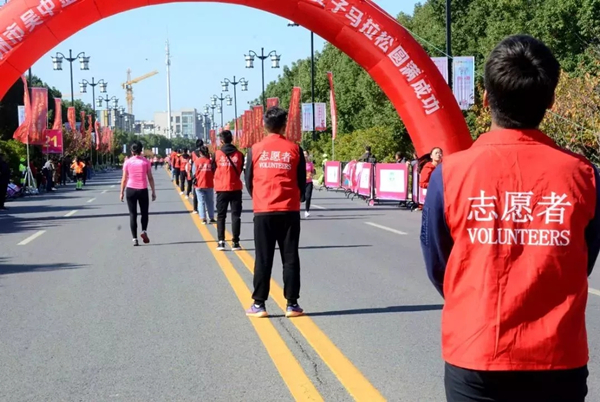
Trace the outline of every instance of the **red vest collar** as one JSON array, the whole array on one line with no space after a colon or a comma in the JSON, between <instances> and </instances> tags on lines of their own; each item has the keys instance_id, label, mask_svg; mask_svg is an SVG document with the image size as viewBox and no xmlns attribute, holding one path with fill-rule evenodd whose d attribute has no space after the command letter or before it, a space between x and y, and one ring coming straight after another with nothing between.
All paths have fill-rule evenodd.
<instances>
[{"instance_id":1,"label":"red vest collar","mask_svg":"<svg viewBox=\"0 0 600 402\"><path fill-rule=\"evenodd\" d=\"M522 144L525 143L541 143L550 146L555 147L557 146L555 142L541 131L536 129L518 130L520 129L501 129L488 132L480 136L475 142L473 146L496 145Z\"/></svg>"}]
</instances>

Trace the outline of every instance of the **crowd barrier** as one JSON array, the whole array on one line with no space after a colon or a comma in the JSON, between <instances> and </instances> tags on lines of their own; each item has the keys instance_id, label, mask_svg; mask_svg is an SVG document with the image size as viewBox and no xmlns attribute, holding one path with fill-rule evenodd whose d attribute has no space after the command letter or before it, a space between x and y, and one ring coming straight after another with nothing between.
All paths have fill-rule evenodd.
<instances>
[{"instance_id":1,"label":"crowd barrier","mask_svg":"<svg viewBox=\"0 0 600 402\"><path fill-rule=\"evenodd\" d=\"M371 206L384 203L394 203L401 207L413 209L424 203L426 195L426 189L420 188L418 184L420 177L416 163L409 164L403 163L372 163L351 161L346 163L338 161L327 161L324 167L324 188L329 191L344 191L346 197L353 199L357 197L364 200ZM409 177L413 178L411 191L409 191Z\"/></svg>"}]
</instances>

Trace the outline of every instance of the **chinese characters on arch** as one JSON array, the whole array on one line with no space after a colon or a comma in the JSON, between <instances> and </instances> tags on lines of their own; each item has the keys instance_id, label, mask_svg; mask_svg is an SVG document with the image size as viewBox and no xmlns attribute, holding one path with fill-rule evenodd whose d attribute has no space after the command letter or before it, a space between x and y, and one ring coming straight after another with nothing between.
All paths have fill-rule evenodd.
<instances>
[{"instance_id":1,"label":"chinese characters on arch","mask_svg":"<svg viewBox=\"0 0 600 402\"><path fill-rule=\"evenodd\" d=\"M482 189L479 194L468 198L469 206L467 221L471 222L471 227L467 227L468 234L472 244L486 244L544 246L566 246L570 244L570 229L565 223L566 218L570 216L573 206L569 200L567 194L560 194L552 191L539 197L531 191L527 192L505 192L500 199L495 195L488 195Z\"/></svg>"}]
</instances>

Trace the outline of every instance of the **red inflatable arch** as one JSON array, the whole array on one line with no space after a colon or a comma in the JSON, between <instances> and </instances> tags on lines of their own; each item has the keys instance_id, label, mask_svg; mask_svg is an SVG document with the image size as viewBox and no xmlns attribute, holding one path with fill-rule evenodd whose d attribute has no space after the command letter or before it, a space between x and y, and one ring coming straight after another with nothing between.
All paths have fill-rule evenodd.
<instances>
[{"instance_id":1,"label":"red inflatable arch","mask_svg":"<svg viewBox=\"0 0 600 402\"><path fill-rule=\"evenodd\" d=\"M440 146L447 154L470 147L472 142L466 123L450 89L426 52L398 22L370 0L221 0L220 3L231 3L260 9L294 21L319 35L347 54L365 69L381 87L395 106L405 124L419 155L427 153L435 146ZM100 20L125 11L151 5L173 2L172 0L12 0L0 10L0 98L4 95L17 79L42 56L67 38L84 28Z\"/></svg>"}]
</instances>

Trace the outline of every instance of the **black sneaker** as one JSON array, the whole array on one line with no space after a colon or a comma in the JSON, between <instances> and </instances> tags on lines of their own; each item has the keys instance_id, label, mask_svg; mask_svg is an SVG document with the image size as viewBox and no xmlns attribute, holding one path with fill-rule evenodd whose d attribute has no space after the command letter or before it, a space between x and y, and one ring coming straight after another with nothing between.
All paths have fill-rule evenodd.
<instances>
[{"instance_id":1,"label":"black sneaker","mask_svg":"<svg viewBox=\"0 0 600 402\"><path fill-rule=\"evenodd\" d=\"M241 246L240 246L239 242L233 242L232 249L233 251L237 251L242 250Z\"/></svg>"},{"instance_id":2,"label":"black sneaker","mask_svg":"<svg viewBox=\"0 0 600 402\"><path fill-rule=\"evenodd\" d=\"M214 219L210 219L209 223L212 224L217 224L217 221Z\"/></svg>"},{"instance_id":3,"label":"black sneaker","mask_svg":"<svg viewBox=\"0 0 600 402\"><path fill-rule=\"evenodd\" d=\"M218 244L217 250L219 251L223 251L227 248L226 247L225 241L219 241Z\"/></svg>"},{"instance_id":4,"label":"black sneaker","mask_svg":"<svg viewBox=\"0 0 600 402\"><path fill-rule=\"evenodd\" d=\"M133 239L133 246L139 246L138 240L137 239Z\"/></svg>"}]
</instances>

